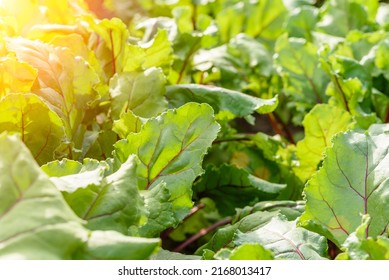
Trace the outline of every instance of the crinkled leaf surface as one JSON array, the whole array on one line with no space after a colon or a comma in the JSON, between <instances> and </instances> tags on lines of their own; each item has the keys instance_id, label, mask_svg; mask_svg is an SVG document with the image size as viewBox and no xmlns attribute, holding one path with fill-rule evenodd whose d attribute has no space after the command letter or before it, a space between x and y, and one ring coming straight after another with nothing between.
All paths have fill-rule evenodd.
<instances>
[{"instance_id":1,"label":"crinkled leaf surface","mask_svg":"<svg viewBox=\"0 0 389 280\"><path fill-rule=\"evenodd\" d=\"M158 186L161 182L165 182L171 196L170 200L173 204L174 216L180 220L187 214L192 204L191 198L192 194L191 186L195 178L202 173L201 162L208 148L216 137L219 130L219 125L215 122L212 108L206 104L189 103L175 110L169 110L161 115L146 122L139 133L130 134L126 139L121 140L115 144L115 154L117 159L121 162L125 162L130 154L136 154L140 161L138 168L138 180L139 188L143 190L152 189Z\"/></svg>"},{"instance_id":2,"label":"crinkled leaf surface","mask_svg":"<svg viewBox=\"0 0 389 280\"><path fill-rule=\"evenodd\" d=\"M162 112L166 107L166 102L164 98L165 88L164 84L165 80L164 76L161 70L157 68L151 68L143 72L124 72L114 76L110 83L110 94L112 98L112 113L114 118L118 119L121 114L130 110L136 115L142 117L152 117Z\"/></svg>"},{"instance_id":3,"label":"crinkled leaf surface","mask_svg":"<svg viewBox=\"0 0 389 280\"><path fill-rule=\"evenodd\" d=\"M83 223L68 206L60 193L46 175L35 162L29 151L16 136L9 136L3 132L0 136L0 183L0 232L0 258L5 259L66 259L96 256L100 259L120 258L125 259L144 259L154 252L159 245L159 239L144 239L127 237L119 233L103 232L99 231L91 232L83 227Z\"/></svg>"},{"instance_id":4,"label":"crinkled leaf surface","mask_svg":"<svg viewBox=\"0 0 389 280\"><path fill-rule=\"evenodd\" d=\"M330 146L332 137L337 133L344 131L348 128L352 121L351 115L346 111L340 108L326 104L317 104L305 117L303 123L305 131L305 138L297 143L297 149L296 153L299 160L299 165L296 169L296 172L301 180L305 181L311 177L317 169L320 162L323 158L325 149Z\"/></svg>"},{"instance_id":5,"label":"crinkled leaf surface","mask_svg":"<svg viewBox=\"0 0 389 280\"><path fill-rule=\"evenodd\" d=\"M247 243L258 243L262 245L267 249L272 251L276 259L297 259L295 260L323 259L326 254L327 247L326 240L323 236L307 230L303 228L298 228L295 221L288 221L284 218L274 217L269 223L253 231L245 233L238 231L234 239L234 244L239 245Z\"/></svg>"},{"instance_id":6,"label":"crinkled leaf surface","mask_svg":"<svg viewBox=\"0 0 389 280\"><path fill-rule=\"evenodd\" d=\"M65 133L62 122L58 115L49 109L47 105L37 96L32 94L9 94L0 100L0 132L6 131L20 135L21 139L30 150L37 162L41 164L54 160L55 156L55 151L59 146L65 137Z\"/></svg>"},{"instance_id":7,"label":"crinkled leaf surface","mask_svg":"<svg viewBox=\"0 0 389 280\"><path fill-rule=\"evenodd\" d=\"M325 236L339 246L344 242L351 233L355 231L360 224L361 215L369 215L371 219L370 225L366 228L365 235L373 237L386 233L389 222L388 192L389 186L389 130L387 125L373 126L368 132L348 132L339 134L333 138L333 147L328 149L322 167L307 184L304 191L307 203L305 211L300 219L300 223L306 227Z\"/></svg>"},{"instance_id":8,"label":"crinkled leaf surface","mask_svg":"<svg viewBox=\"0 0 389 280\"><path fill-rule=\"evenodd\" d=\"M135 156L130 156L120 167L116 172L105 176L108 171L108 166L92 160L84 160L84 164L72 161L53 162L43 167L46 172L51 175L50 179L63 193L63 195L68 204L79 217L88 222L87 227L93 230L114 230L124 234L129 234L129 230L130 226L138 226L144 213L143 202L138 190L136 170L137 165ZM72 174L65 174L72 172Z\"/></svg>"},{"instance_id":9,"label":"crinkled leaf surface","mask_svg":"<svg viewBox=\"0 0 389 280\"><path fill-rule=\"evenodd\" d=\"M178 107L188 102L192 102L207 103L212 106L216 114L220 112L230 112L236 117L246 117L256 112L264 114L274 111L278 104L278 101L276 97L271 99L261 99L235 91L222 88L191 84L181 85L168 86L166 96L171 107Z\"/></svg>"},{"instance_id":10,"label":"crinkled leaf surface","mask_svg":"<svg viewBox=\"0 0 389 280\"><path fill-rule=\"evenodd\" d=\"M216 202L216 206L221 214L226 216L235 214L236 208L242 208L248 205L252 205L256 202L276 197L287 185L271 183L254 176L245 170L232 165L227 165L225 164L218 168L212 165L208 166L204 174L194 187L194 191L197 197L210 197Z\"/></svg>"}]
</instances>

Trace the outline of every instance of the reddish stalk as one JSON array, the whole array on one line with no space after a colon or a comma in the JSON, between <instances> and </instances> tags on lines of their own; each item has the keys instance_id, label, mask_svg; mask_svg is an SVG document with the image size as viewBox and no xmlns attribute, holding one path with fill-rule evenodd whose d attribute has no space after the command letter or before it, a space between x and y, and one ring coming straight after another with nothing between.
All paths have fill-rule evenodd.
<instances>
[{"instance_id":1,"label":"reddish stalk","mask_svg":"<svg viewBox=\"0 0 389 280\"><path fill-rule=\"evenodd\" d=\"M198 233L192 236L182 243L176 247L173 251L174 252L181 252L190 245L202 237L215 230L219 227L231 223L232 219L231 218L227 218L217 222L206 228L201 229Z\"/></svg>"},{"instance_id":2,"label":"reddish stalk","mask_svg":"<svg viewBox=\"0 0 389 280\"><path fill-rule=\"evenodd\" d=\"M291 143L295 144L294 138L289 130L286 126L275 114L271 113L267 114L267 116L269 119L271 125L275 133L285 137Z\"/></svg>"},{"instance_id":3,"label":"reddish stalk","mask_svg":"<svg viewBox=\"0 0 389 280\"><path fill-rule=\"evenodd\" d=\"M389 105L386 112L385 121L384 119L385 123L389 123Z\"/></svg>"},{"instance_id":4,"label":"reddish stalk","mask_svg":"<svg viewBox=\"0 0 389 280\"><path fill-rule=\"evenodd\" d=\"M206 206L205 204L201 203L193 207L186 217L183 219L181 223L187 220L195 214ZM175 229L173 228L168 228L160 234L161 239L167 238L170 233Z\"/></svg>"}]
</instances>

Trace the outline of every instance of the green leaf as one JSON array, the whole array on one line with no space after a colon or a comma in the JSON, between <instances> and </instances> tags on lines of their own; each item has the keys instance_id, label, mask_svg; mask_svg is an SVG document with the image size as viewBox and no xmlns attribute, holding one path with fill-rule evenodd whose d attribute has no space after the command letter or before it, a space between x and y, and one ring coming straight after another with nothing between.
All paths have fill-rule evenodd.
<instances>
[{"instance_id":1,"label":"green leaf","mask_svg":"<svg viewBox=\"0 0 389 280\"><path fill-rule=\"evenodd\" d=\"M376 113L381 119L381 120L385 121L389 120L389 97L380 92L379 92L375 90L372 95L372 101L374 105Z\"/></svg>"},{"instance_id":2,"label":"green leaf","mask_svg":"<svg viewBox=\"0 0 389 280\"><path fill-rule=\"evenodd\" d=\"M40 98L32 94L9 94L0 100L0 111L2 112L0 116L0 132L6 131L18 134L29 149L38 163L42 164L55 159L55 152L65 137L65 133L61 119L52 111L48 107Z\"/></svg>"},{"instance_id":3,"label":"green leaf","mask_svg":"<svg viewBox=\"0 0 389 280\"><path fill-rule=\"evenodd\" d=\"M37 76L37 71L27 63L21 62L16 59L15 55L11 54L6 55L8 56L3 56L0 61L0 67L1 71L0 78L0 97L4 96L9 93L25 93L30 92L34 82Z\"/></svg>"},{"instance_id":4,"label":"green leaf","mask_svg":"<svg viewBox=\"0 0 389 280\"><path fill-rule=\"evenodd\" d=\"M265 1L251 2L256 6L252 7L248 6L247 8L250 9L250 15L247 19L247 28L245 33L253 37L258 37L269 40L274 40L280 36L284 32L282 27L287 14L287 11L284 5L282 0L263 0ZM234 20L233 18L230 20Z\"/></svg>"},{"instance_id":5,"label":"green leaf","mask_svg":"<svg viewBox=\"0 0 389 280\"><path fill-rule=\"evenodd\" d=\"M256 203L253 207L247 206L238 210L234 220L238 220L253 213L261 211L276 212L281 214L291 221L301 216L304 211L305 207L305 201L264 201Z\"/></svg>"},{"instance_id":6,"label":"green leaf","mask_svg":"<svg viewBox=\"0 0 389 280\"><path fill-rule=\"evenodd\" d=\"M225 164L218 168L211 165L207 167L205 173L195 185L194 187L194 191L197 197L208 197L215 201L218 211L225 216L233 215L237 208L241 208L245 206L252 205L256 202L270 199L276 197L286 185L271 183L254 176L245 170L231 165Z\"/></svg>"},{"instance_id":7,"label":"green leaf","mask_svg":"<svg viewBox=\"0 0 389 280\"><path fill-rule=\"evenodd\" d=\"M219 125L215 122L212 108L206 104L189 103L175 110L169 110L157 117L151 119L144 124L140 132L131 134L125 139L121 140L115 144L115 156L121 162L125 162L130 154L136 154L140 161L138 168L138 185L141 190L151 190L158 187L161 182L165 182L171 196L170 200L173 204L174 217L178 220L183 219L190 209L192 205L191 197L192 195L192 184L195 178L203 172L201 165L202 160L208 148L216 137L219 130Z\"/></svg>"},{"instance_id":8,"label":"green leaf","mask_svg":"<svg viewBox=\"0 0 389 280\"><path fill-rule=\"evenodd\" d=\"M364 1L361 3L357 3L363 1L350 0L330 0L325 3L321 10L321 21L318 23L317 28L320 31L327 34L343 37L351 30L357 29L369 31L369 15L365 5L368 3L377 2L376 0L368 1Z\"/></svg>"},{"instance_id":9,"label":"green leaf","mask_svg":"<svg viewBox=\"0 0 389 280\"><path fill-rule=\"evenodd\" d=\"M3 133L0 137L0 195L0 258L27 259L71 259L71 253L87 239L87 233L81 225L81 220L72 212L63 199L60 193L39 168L28 150L16 136L8 136Z\"/></svg>"},{"instance_id":10,"label":"green leaf","mask_svg":"<svg viewBox=\"0 0 389 280\"><path fill-rule=\"evenodd\" d=\"M169 238L177 242L184 242L189 236L194 235L201 231L201 230L210 226L220 219L222 218L216 208L215 202L209 198L203 198L199 200L194 199L196 204L191 210L187 217L175 228L169 234Z\"/></svg>"},{"instance_id":11,"label":"green leaf","mask_svg":"<svg viewBox=\"0 0 389 280\"><path fill-rule=\"evenodd\" d=\"M124 112L126 113L121 114L120 119L114 121L113 125L112 130L116 133L122 138L126 138L129 134L133 133L137 133L140 132L142 126L145 121L145 120L137 116L131 111Z\"/></svg>"},{"instance_id":12,"label":"green leaf","mask_svg":"<svg viewBox=\"0 0 389 280\"><path fill-rule=\"evenodd\" d=\"M214 259L221 260L272 260L274 259L271 251L268 250L259 244L246 243L237 247L232 250L228 249L222 249L214 255Z\"/></svg>"},{"instance_id":13,"label":"green leaf","mask_svg":"<svg viewBox=\"0 0 389 280\"><path fill-rule=\"evenodd\" d=\"M62 193L68 204L79 217L88 222L87 227L93 230L113 230L128 235L130 226L138 226L141 222L144 213L143 202L138 190L136 170L137 166L135 156L130 156L127 161L123 163L117 171L107 176L104 174L108 172L108 165L99 163L95 161L84 160L84 165L80 164L75 168L76 162L70 161L54 162L42 168L51 175L50 179ZM68 170L74 173L69 174Z\"/></svg>"},{"instance_id":14,"label":"green leaf","mask_svg":"<svg viewBox=\"0 0 389 280\"><path fill-rule=\"evenodd\" d=\"M348 132L334 136L332 148L328 149L322 167L307 184L304 191L307 203L305 211L300 219L300 224L325 236L339 246L344 242L351 233L355 231L360 224L360 216L368 214L371 218L371 223L365 233L366 237L375 237L386 232L388 223L389 208L385 206L388 202L389 174L389 134L387 125L380 126L376 125L370 132Z\"/></svg>"},{"instance_id":15,"label":"green leaf","mask_svg":"<svg viewBox=\"0 0 389 280\"><path fill-rule=\"evenodd\" d=\"M257 243L272 251L276 259L312 260L317 259L325 259L327 247L326 239L318 234L309 231L303 228L298 228L295 221L288 221L284 218L278 217L274 217L270 222L259 228L247 233L238 232L234 238L234 244L241 245L248 243Z\"/></svg>"},{"instance_id":16,"label":"green leaf","mask_svg":"<svg viewBox=\"0 0 389 280\"><path fill-rule=\"evenodd\" d=\"M347 112L340 108L326 104L317 104L305 117L303 123L305 131L305 138L297 143L297 148L296 153L299 160L299 166L294 170L301 180L305 181L311 177L316 171L319 164L324 156L325 149L330 146L332 137L339 132L345 131L352 124L352 116Z\"/></svg>"},{"instance_id":17,"label":"green leaf","mask_svg":"<svg viewBox=\"0 0 389 280\"><path fill-rule=\"evenodd\" d=\"M246 34L240 33L234 37L226 44L209 49L204 47L194 54L193 59L193 64L192 69L196 71L193 75L195 82L199 84L208 84L222 87L230 90L254 92L256 96L271 97L275 95L267 89L270 87L269 78L274 72L272 53L264 44Z\"/></svg>"},{"instance_id":18,"label":"green leaf","mask_svg":"<svg viewBox=\"0 0 389 280\"><path fill-rule=\"evenodd\" d=\"M16 136L9 136L3 132L0 136L0 198L0 259L66 259L96 256L99 259L145 259L159 247L159 239L136 239L124 236L119 233L105 232L91 232L83 227L83 221L79 219L66 203L61 194L43 171L39 167L34 160L30 152Z\"/></svg>"},{"instance_id":19,"label":"green leaf","mask_svg":"<svg viewBox=\"0 0 389 280\"><path fill-rule=\"evenodd\" d=\"M280 215L276 212L255 212L237 221L233 224L229 225L219 228L209 241L198 249L195 253L202 255L206 250L210 250L216 252L223 248L234 248L233 240L238 231L243 233L252 231L264 225L270 221L275 216Z\"/></svg>"},{"instance_id":20,"label":"green leaf","mask_svg":"<svg viewBox=\"0 0 389 280\"><path fill-rule=\"evenodd\" d=\"M290 106L295 107L296 112L305 112L312 108L317 103L321 103L327 100L327 98L324 93L328 82L328 79L324 71L318 67L318 60L317 47L312 43L308 42L304 39L300 38L287 38L287 36L282 36L277 41L275 48L276 53L275 60L276 65L278 65L278 70L283 80L285 94L292 100ZM299 113L294 116L295 122L299 121Z\"/></svg>"},{"instance_id":21,"label":"green leaf","mask_svg":"<svg viewBox=\"0 0 389 280\"><path fill-rule=\"evenodd\" d=\"M342 108L350 113L361 128L366 129L372 124L377 122L377 118L375 113L371 109L370 93L372 89L372 76L364 66L354 59L340 56L329 56L329 58L322 58L328 55L324 50L321 55L322 56L321 63L322 68L326 71L331 78L331 82L326 89L326 94L331 97L328 103Z\"/></svg>"},{"instance_id":22,"label":"green leaf","mask_svg":"<svg viewBox=\"0 0 389 280\"><path fill-rule=\"evenodd\" d=\"M150 68L159 67L165 68L170 66L173 60L172 50L172 44L168 37L168 33L167 30L159 29L154 38L149 41L145 43L141 43L137 45L128 45L128 53L123 70L125 72L129 72L145 70Z\"/></svg>"},{"instance_id":23,"label":"green leaf","mask_svg":"<svg viewBox=\"0 0 389 280\"><path fill-rule=\"evenodd\" d=\"M143 260L147 259L159 249L160 239L151 239L125 236L115 231L92 231L89 237L88 243L84 244L73 256L74 259L81 260L123 260L127 259L136 260Z\"/></svg>"},{"instance_id":24,"label":"green leaf","mask_svg":"<svg viewBox=\"0 0 389 280\"><path fill-rule=\"evenodd\" d=\"M99 96L98 88L100 83L100 78L94 69L80 56L74 56L68 48L57 47L38 41L34 41L21 38L13 38L7 40L7 47L9 51L15 52L16 56L20 61L28 63L38 71L38 76L31 91L42 98L50 108L62 119L66 134L67 140L61 152L75 158L78 157L76 149L82 149L83 135L78 134L87 110L94 107ZM81 144L75 148L76 142Z\"/></svg>"},{"instance_id":25,"label":"green leaf","mask_svg":"<svg viewBox=\"0 0 389 280\"><path fill-rule=\"evenodd\" d=\"M292 10L292 12L288 18L286 22L286 29L288 32L288 36L291 37L305 38L308 41L312 41L312 34L311 34L315 27L318 20L318 9L314 7L310 6L303 6Z\"/></svg>"},{"instance_id":26,"label":"green leaf","mask_svg":"<svg viewBox=\"0 0 389 280\"><path fill-rule=\"evenodd\" d=\"M345 252L337 256L337 259L366 260L389 260L389 239L384 236L379 236L376 238L366 237L366 231L368 230L370 223L370 217L367 215L362 218L362 224L357 228L355 232L351 233L344 243L343 242L342 248Z\"/></svg>"},{"instance_id":27,"label":"green leaf","mask_svg":"<svg viewBox=\"0 0 389 280\"><path fill-rule=\"evenodd\" d=\"M227 112L231 113L236 117L245 117L257 112L262 114L266 114L274 111L278 104L278 101L276 97L271 99L262 99L247 95L239 92L217 87L205 86L193 84L181 85L168 86L166 96L171 107L175 108L189 102L208 103L214 110L216 114Z\"/></svg>"},{"instance_id":28,"label":"green leaf","mask_svg":"<svg viewBox=\"0 0 389 280\"><path fill-rule=\"evenodd\" d=\"M99 21L96 20L91 17L83 17L89 25L88 27L91 33L88 44L90 49L94 51L97 58L100 62L103 72L105 81L107 81L116 73L121 73L125 66L126 60L128 56L128 45L127 40L129 36L129 32L126 25L118 18L106 19Z\"/></svg>"},{"instance_id":29,"label":"green leaf","mask_svg":"<svg viewBox=\"0 0 389 280\"><path fill-rule=\"evenodd\" d=\"M164 84L165 80L164 76L161 70L157 68L151 68L143 72L125 72L115 75L110 82L110 93L112 100L112 114L115 119L118 119L121 114L131 110L135 115L147 118L155 116L162 112L166 107L166 102L164 98L165 88Z\"/></svg>"},{"instance_id":30,"label":"green leaf","mask_svg":"<svg viewBox=\"0 0 389 280\"><path fill-rule=\"evenodd\" d=\"M389 80L389 73L388 75L389 69L389 54L388 56L389 48L389 38L384 39L380 44L378 44L374 62L375 62L375 66L380 70L387 80Z\"/></svg>"},{"instance_id":31,"label":"green leaf","mask_svg":"<svg viewBox=\"0 0 389 280\"><path fill-rule=\"evenodd\" d=\"M145 237L154 237L159 235L159 233L166 229L171 227L175 227L180 221L174 213L178 211L174 207L174 201L169 190L166 186L166 182L162 182L150 190L141 192L143 197L146 210L147 221L145 224L138 228L139 235ZM189 207L189 203L181 205L181 207Z\"/></svg>"},{"instance_id":32,"label":"green leaf","mask_svg":"<svg viewBox=\"0 0 389 280\"><path fill-rule=\"evenodd\" d=\"M179 253L173 252L166 250L160 249L155 255L151 256L151 260L200 260L201 258L201 257L194 255L186 255Z\"/></svg>"}]
</instances>

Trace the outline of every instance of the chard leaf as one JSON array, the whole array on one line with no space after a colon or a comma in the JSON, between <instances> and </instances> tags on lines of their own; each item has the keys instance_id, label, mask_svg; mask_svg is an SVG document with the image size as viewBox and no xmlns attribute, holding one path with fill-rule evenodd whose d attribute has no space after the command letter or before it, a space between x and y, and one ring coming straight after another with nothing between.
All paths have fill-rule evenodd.
<instances>
[{"instance_id":1,"label":"chard leaf","mask_svg":"<svg viewBox=\"0 0 389 280\"><path fill-rule=\"evenodd\" d=\"M327 247L326 240L323 236L309 231L303 228L298 228L295 221L286 221L286 218L273 217L270 222L259 228L247 233L238 232L234 238L234 245L242 245L246 243L257 243L272 251L276 259L287 259L304 260L323 259L326 254Z\"/></svg>"},{"instance_id":2,"label":"chard leaf","mask_svg":"<svg viewBox=\"0 0 389 280\"><path fill-rule=\"evenodd\" d=\"M153 39L146 43L135 45L128 45L128 54L125 65L123 71L130 72L134 71L145 70L149 68L158 67L165 67L169 66L172 62L173 58L172 51L172 44L168 37L168 32L160 28Z\"/></svg>"},{"instance_id":3,"label":"chard leaf","mask_svg":"<svg viewBox=\"0 0 389 280\"><path fill-rule=\"evenodd\" d=\"M266 114L274 111L278 104L278 100L276 97L271 99L262 99L248 95L235 91L217 87L190 84L188 85L180 85L168 86L166 96L171 107L175 108L181 106L186 103L191 102L207 103L212 106L216 114L226 112L232 113L236 117L245 117L257 112L261 114Z\"/></svg>"},{"instance_id":4,"label":"chard leaf","mask_svg":"<svg viewBox=\"0 0 389 280\"><path fill-rule=\"evenodd\" d=\"M349 235L357 229L360 224L360 216L368 214L371 218L371 222L365 233L366 238L381 235L387 231L389 211L387 205L389 201L388 191L389 185L389 134L387 125L376 125L365 133L352 131L340 134L333 138L333 147L328 149L322 167L307 184L304 191L306 200L307 201L305 211L300 219L300 224L325 236L339 246L346 240Z\"/></svg>"},{"instance_id":5,"label":"chard leaf","mask_svg":"<svg viewBox=\"0 0 389 280\"><path fill-rule=\"evenodd\" d=\"M244 206L251 205L256 202L276 197L287 185L271 183L254 176L247 171L236 167L232 165L228 165L224 164L219 168L211 165L207 167L206 171L199 181L195 184L194 189L197 197L208 197L213 199L219 212L225 216L233 215L237 208L243 208Z\"/></svg>"},{"instance_id":6,"label":"chard leaf","mask_svg":"<svg viewBox=\"0 0 389 280\"><path fill-rule=\"evenodd\" d=\"M96 256L100 259L145 259L159 247L159 239L144 239L127 237L117 233L96 231L91 232L83 227L83 221L79 219L66 203L61 194L51 182L46 174L41 171L29 151L17 136L9 136L3 132L0 136L0 194L0 259L66 259Z\"/></svg>"},{"instance_id":7,"label":"chard leaf","mask_svg":"<svg viewBox=\"0 0 389 280\"><path fill-rule=\"evenodd\" d=\"M236 247L233 242L235 235L239 232L244 232L242 233L250 232L264 225L270 221L275 216L280 215L276 212L255 212L239 220L232 224L219 228L209 241L197 250L195 254L203 254L206 250L210 250L216 252L223 248L232 248Z\"/></svg>"},{"instance_id":8,"label":"chard leaf","mask_svg":"<svg viewBox=\"0 0 389 280\"><path fill-rule=\"evenodd\" d=\"M282 0L265 0L256 2L252 1L243 1L233 5L225 3L223 9L217 12L216 20L220 29L221 37L225 42L239 33L243 32L253 37L259 37L269 41L274 40L282 34L282 27L287 14L287 11Z\"/></svg>"},{"instance_id":9,"label":"chard leaf","mask_svg":"<svg viewBox=\"0 0 389 280\"><path fill-rule=\"evenodd\" d=\"M120 167L117 171L106 176L105 173L109 173L108 165L100 163L94 160L84 160L84 164L71 161L53 162L41 168L47 173L51 175L50 179L62 193L67 203L79 217L88 222L87 227L93 230L114 230L128 236L130 227L139 225L144 214L143 205L143 200L138 191L136 171L137 165L135 156L130 156Z\"/></svg>"},{"instance_id":10,"label":"chard leaf","mask_svg":"<svg viewBox=\"0 0 389 280\"><path fill-rule=\"evenodd\" d=\"M122 72L124 68L126 59L128 55L128 45L127 40L129 36L129 32L125 24L119 18L105 19L96 22L92 17L83 17L89 25L91 35L89 39L89 48L94 50L97 58L100 62L104 75L105 80L108 81L114 74Z\"/></svg>"},{"instance_id":11,"label":"chard leaf","mask_svg":"<svg viewBox=\"0 0 389 280\"><path fill-rule=\"evenodd\" d=\"M388 79L389 81L389 54L388 56L389 48L389 40L387 37L386 39L379 43L377 47L377 51L376 52L374 61L376 66L385 77L387 81Z\"/></svg>"},{"instance_id":12,"label":"chard leaf","mask_svg":"<svg viewBox=\"0 0 389 280\"><path fill-rule=\"evenodd\" d=\"M253 37L258 37L262 38L266 40L274 40L282 34L283 30L283 25L287 15L287 11L284 5L282 0L263 0L265 1L253 2L255 6L252 10L249 18L247 18L247 29L245 33Z\"/></svg>"},{"instance_id":13,"label":"chard leaf","mask_svg":"<svg viewBox=\"0 0 389 280\"><path fill-rule=\"evenodd\" d=\"M317 103L321 103L327 100L327 98L324 93L328 82L328 79L324 71L318 68L318 60L317 47L312 43L308 42L304 39L300 38L289 38L286 36L282 36L277 41L275 48L276 53L275 62L278 66L278 70L283 79L284 88L285 92L294 102L293 106L296 108L297 112L304 112L309 110ZM294 122L299 121L296 118ZM294 117L298 118L298 114Z\"/></svg>"},{"instance_id":14,"label":"chard leaf","mask_svg":"<svg viewBox=\"0 0 389 280\"><path fill-rule=\"evenodd\" d=\"M300 216L304 212L305 206L305 201L264 201L256 203L253 207L248 206L238 210L234 220L238 220L255 212L264 211L273 212L277 212L283 215L289 220L294 220Z\"/></svg>"},{"instance_id":15,"label":"chard leaf","mask_svg":"<svg viewBox=\"0 0 389 280\"><path fill-rule=\"evenodd\" d=\"M349 127L352 122L352 116L347 112L340 108L326 104L318 104L306 115L303 121L303 125L305 129L305 138L301 141L297 143L297 148L296 153L299 160L299 165L296 169L296 173L302 181L308 180L315 172L324 155L325 149L330 146L332 137L339 132L345 131Z\"/></svg>"},{"instance_id":16,"label":"chard leaf","mask_svg":"<svg viewBox=\"0 0 389 280\"><path fill-rule=\"evenodd\" d=\"M0 59L0 97L12 92L15 93L19 93L23 92L25 93L30 92L37 75L37 71L32 67L28 64L23 62L18 61L14 55L8 55Z\"/></svg>"},{"instance_id":17,"label":"chard leaf","mask_svg":"<svg viewBox=\"0 0 389 280\"><path fill-rule=\"evenodd\" d=\"M73 147L76 142L80 143L80 147L75 147L81 149L83 137L78 135L86 110L92 107L93 102L97 100L98 94L95 88L100 82L99 77L94 69L80 56L74 56L69 49L65 48L57 47L38 41L34 41L21 38L13 38L7 40L7 47L9 51L15 52L17 58L21 61L28 63L38 71L38 76L32 88L32 92L41 97L48 105L51 109L61 117L64 125L68 142L63 149L62 153L70 153L69 145ZM74 158L78 156L74 155Z\"/></svg>"},{"instance_id":18,"label":"chard leaf","mask_svg":"<svg viewBox=\"0 0 389 280\"><path fill-rule=\"evenodd\" d=\"M215 122L212 108L206 104L189 103L175 110L169 110L157 117L149 120L144 124L140 132L131 134L125 139L118 141L115 145L115 156L119 162L125 162L129 155L133 154L137 155L140 161L138 168L138 185L141 190L151 190L156 187L160 186L160 182L165 182L171 196L169 200L173 205L174 217L178 220L183 219L190 209L192 205L191 197L192 195L192 184L195 178L203 172L201 165L202 160L208 148L216 137L219 130L219 125Z\"/></svg>"},{"instance_id":19,"label":"chard leaf","mask_svg":"<svg viewBox=\"0 0 389 280\"><path fill-rule=\"evenodd\" d=\"M135 115L147 118L155 116L162 112L166 107L166 102L164 98L165 88L164 86L165 80L164 76L161 70L157 68L151 68L143 72L123 72L113 77L110 82L110 93L112 100L112 114L115 119L118 119L121 114L131 110Z\"/></svg>"},{"instance_id":20,"label":"chard leaf","mask_svg":"<svg viewBox=\"0 0 389 280\"><path fill-rule=\"evenodd\" d=\"M289 37L293 37L304 38L308 41L312 41L312 32L318 20L318 9L314 7L308 5L293 9L290 15L287 19L286 24L286 28L288 32Z\"/></svg>"},{"instance_id":21,"label":"chard leaf","mask_svg":"<svg viewBox=\"0 0 389 280\"><path fill-rule=\"evenodd\" d=\"M272 252L266 249L259 244L246 243L236 247L232 250L228 249L222 249L215 254L213 258L217 260L274 260Z\"/></svg>"},{"instance_id":22,"label":"chard leaf","mask_svg":"<svg viewBox=\"0 0 389 280\"><path fill-rule=\"evenodd\" d=\"M132 133L136 133L140 132L142 126L145 121L145 120L135 115L132 111L129 111L122 114L121 113L120 119L114 121L113 125L112 130L119 135L120 138L127 138L128 135Z\"/></svg>"},{"instance_id":23,"label":"chard leaf","mask_svg":"<svg viewBox=\"0 0 389 280\"><path fill-rule=\"evenodd\" d=\"M166 250L160 249L156 254L151 257L151 260L200 260L201 258L200 256L192 255L187 255L179 253L173 252Z\"/></svg>"},{"instance_id":24,"label":"chard leaf","mask_svg":"<svg viewBox=\"0 0 389 280\"><path fill-rule=\"evenodd\" d=\"M115 231L92 231L89 237L88 243L86 243L74 254L73 258L79 260L123 260L127 259L138 260L143 260L147 259L159 249L159 239L133 237L125 236Z\"/></svg>"},{"instance_id":25,"label":"chard leaf","mask_svg":"<svg viewBox=\"0 0 389 280\"><path fill-rule=\"evenodd\" d=\"M175 215L175 211L173 203L171 200L171 194L169 190L166 186L166 182L161 182L160 184L148 191L144 191L141 193L144 199L145 207L146 208L147 222L138 229L140 236L147 237L151 237L158 236L160 232L170 227L175 227L180 221Z\"/></svg>"},{"instance_id":26,"label":"chard leaf","mask_svg":"<svg viewBox=\"0 0 389 280\"><path fill-rule=\"evenodd\" d=\"M364 30L368 29L369 23L369 14L374 15L376 8L374 8L378 1L374 0L370 1L348 0L330 0L325 3L321 10L321 21L318 23L317 28L318 30L327 34L343 37L351 30L355 29ZM365 6L369 6L369 13Z\"/></svg>"},{"instance_id":27,"label":"chard leaf","mask_svg":"<svg viewBox=\"0 0 389 280\"><path fill-rule=\"evenodd\" d=\"M377 115L384 121L389 120L389 96L383 95L385 94L375 91L374 91L372 95L372 101L374 105Z\"/></svg>"},{"instance_id":28,"label":"chard leaf","mask_svg":"<svg viewBox=\"0 0 389 280\"><path fill-rule=\"evenodd\" d=\"M65 133L61 119L52 111L48 107L40 98L32 94L9 94L0 100L0 113L0 132L6 131L20 135L21 139L30 150L37 163L42 164L55 159L55 152L65 137Z\"/></svg>"},{"instance_id":29,"label":"chard leaf","mask_svg":"<svg viewBox=\"0 0 389 280\"><path fill-rule=\"evenodd\" d=\"M366 232L368 229L370 222L370 217L367 215L362 218L362 224L357 228L355 232L351 233L344 243L343 242L342 248L345 252L337 256L337 259L360 260L389 260L389 239L384 236L379 236L376 238L366 237Z\"/></svg>"},{"instance_id":30,"label":"chard leaf","mask_svg":"<svg viewBox=\"0 0 389 280\"><path fill-rule=\"evenodd\" d=\"M87 239L87 232L83 229L81 221L71 210L63 199L60 193L39 168L28 150L16 136L8 136L3 133L0 137L0 183L0 235L0 258L29 259L71 259L71 253Z\"/></svg>"}]
</instances>

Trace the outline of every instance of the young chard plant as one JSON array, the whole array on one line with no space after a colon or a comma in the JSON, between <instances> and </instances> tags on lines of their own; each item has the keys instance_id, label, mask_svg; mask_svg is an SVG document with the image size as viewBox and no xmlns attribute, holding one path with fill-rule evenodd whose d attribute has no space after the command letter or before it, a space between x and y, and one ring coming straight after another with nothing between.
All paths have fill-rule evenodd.
<instances>
[{"instance_id":1,"label":"young chard plant","mask_svg":"<svg viewBox=\"0 0 389 280\"><path fill-rule=\"evenodd\" d=\"M225 0L205 1L135 1L130 7L125 0L99 1L99 5L89 5L92 1L4 0L0 2L0 259L201 259L205 260L340 259L344 260L389 259L389 5L380 1L338 0L316 1Z\"/></svg>"}]
</instances>

